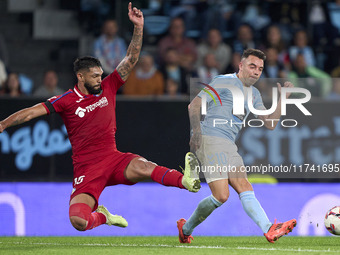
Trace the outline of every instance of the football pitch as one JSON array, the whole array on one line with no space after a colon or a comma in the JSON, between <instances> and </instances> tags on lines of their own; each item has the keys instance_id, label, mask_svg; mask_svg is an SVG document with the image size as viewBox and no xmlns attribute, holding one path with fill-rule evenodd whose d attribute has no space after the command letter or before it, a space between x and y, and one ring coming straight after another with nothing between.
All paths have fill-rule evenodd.
<instances>
[{"instance_id":1,"label":"football pitch","mask_svg":"<svg viewBox=\"0 0 340 255\"><path fill-rule=\"evenodd\" d=\"M264 237L255 236L245 237L211 237L197 236L191 244L179 244L178 237L172 236L168 237L0 237L0 255L15 254L42 254L46 255L53 254L63 254L77 255L92 254L96 255L103 254L134 254L138 255L151 254L193 254L197 255L204 254L249 254L253 255L264 254L339 254L340 250L340 239L334 236L328 237L283 237L274 244L268 243Z\"/></svg>"}]
</instances>

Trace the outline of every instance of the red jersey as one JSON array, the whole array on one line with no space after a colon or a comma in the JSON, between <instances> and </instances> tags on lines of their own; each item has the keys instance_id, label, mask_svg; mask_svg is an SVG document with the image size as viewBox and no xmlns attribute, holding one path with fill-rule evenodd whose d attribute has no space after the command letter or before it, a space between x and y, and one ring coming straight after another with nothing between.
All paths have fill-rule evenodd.
<instances>
[{"instance_id":1,"label":"red jersey","mask_svg":"<svg viewBox=\"0 0 340 255\"><path fill-rule=\"evenodd\" d=\"M104 79L101 84L102 90L101 94L97 95L86 95L80 92L77 86L61 95L50 98L43 104L49 114L56 112L62 117L66 127L72 147L73 157L73 165L95 160L95 162L117 150L115 138L116 126L116 117L115 113L116 99L116 92L124 83L116 69L115 71Z\"/></svg>"}]
</instances>

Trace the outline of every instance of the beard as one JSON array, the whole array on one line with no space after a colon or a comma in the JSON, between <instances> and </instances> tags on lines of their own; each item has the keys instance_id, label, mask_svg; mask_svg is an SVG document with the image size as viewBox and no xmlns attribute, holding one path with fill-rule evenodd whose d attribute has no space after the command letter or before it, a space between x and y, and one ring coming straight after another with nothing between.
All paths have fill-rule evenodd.
<instances>
[{"instance_id":1,"label":"beard","mask_svg":"<svg viewBox=\"0 0 340 255\"><path fill-rule=\"evenodd\" d=\"M101 85L100 83L99 86L96 90L93 86L92 86L89 84L85 82L84 85L87 90L90 94L100 94L102 90Z\"/></svg>"}]
</instances>

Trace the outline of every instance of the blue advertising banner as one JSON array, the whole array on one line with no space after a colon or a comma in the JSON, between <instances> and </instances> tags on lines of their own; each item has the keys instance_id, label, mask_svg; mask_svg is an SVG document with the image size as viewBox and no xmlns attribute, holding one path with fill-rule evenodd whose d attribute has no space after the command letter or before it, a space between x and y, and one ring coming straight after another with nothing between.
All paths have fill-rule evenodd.
<instances>
[{"instance_id":1,"label":"blue advertising banner","mask_svg":"<svg viewBox=\"0 0 340 255\"><path fill-rule=\"evenodd\" d=\"M68 203L72 188L72 183L0 183L0 236L65 236L97 236L101 235L105 236L160 235L177 235L176 221L181 218L188 219L200 200L211 194L206 183L198 193L190 193L185 190L169 187L165 187L155 183L140 183L133 186L120 185L106 188L100 198L99 204L105 205L111 213L121 215L126 218L129 224L127 228L110 227L105 225L86 232L79 232L71 226L68 216ZM297 219L297 226L291 234L296 235L330 235L323 225L324 217L327 211L332 207L340 204L340 184L280 184L275 185L255 184L254 188L256 196L272 222L276 219L282 221ZM212 213L209 218L196 228L193 235L220 236L262 235L260 228L251 220L243 210L237 194L231 189L230 198L226 203Z\"/></svg>"}]
</instances>

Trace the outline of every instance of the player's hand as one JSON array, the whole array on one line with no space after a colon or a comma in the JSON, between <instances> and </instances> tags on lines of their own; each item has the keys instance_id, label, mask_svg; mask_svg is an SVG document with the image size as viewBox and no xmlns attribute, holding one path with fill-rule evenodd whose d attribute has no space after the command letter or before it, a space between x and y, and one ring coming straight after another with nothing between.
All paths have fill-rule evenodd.
<instances>
[{"instance_id":1,"label":"player's hand","mask_svg":"<svg viewBox=\"0 0 340 255\"><path fill-rule=\"evenodd\" d=\"M139 26L143 26L144 24L144 19L142 11L141 11L135 7L132 8L132 4L133 3L129 2L128 7L128 14L129 18L132 22L134 25Z\"/></svg>"},{"instance_id":2,"label":"player's hand","mask_svg":"<svg viewBox=\"0 0 340 255\"><path fill-rule=\"evenodd\" d=\"M294 88L294 85L290 82L287 81L285 82L283 87L286 88ZM278 90L281 95L281 87L282 87L280 83L277 83ZM287 93L286 94L286 98L288 98L291 94L291 92Z\"/></svg>"},{"instance_id":3,"label":"player's hand","mask_svg":"<svg viewBox=\"0 0 340 255\"><path fill-rule=\"evenodd\" d=\"M199 149L201 145L201 141L202 137L201 133L193 133L192 137L191 138L189 143L190 147L190 151L195 152Z\"/></svg>"}]
</instances>

